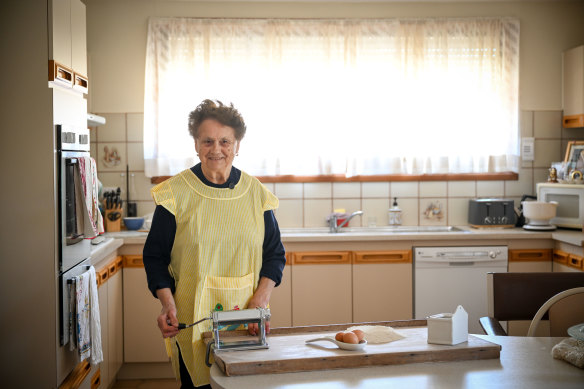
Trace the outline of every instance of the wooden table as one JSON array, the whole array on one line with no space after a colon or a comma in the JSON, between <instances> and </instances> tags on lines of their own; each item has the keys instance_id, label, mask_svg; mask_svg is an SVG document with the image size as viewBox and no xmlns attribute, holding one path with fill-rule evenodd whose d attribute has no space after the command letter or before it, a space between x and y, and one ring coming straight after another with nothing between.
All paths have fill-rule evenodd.
<instances>
[{"instance_id":1,"label":"wooden table","mask_svg":"<svg viewBox=\"0 0 584 389\"><path fill-rule=\"evenodd\" d=\"M214 364L211 370L211 386L216 389L297 388L311 388L318 389L408 387L423 388L482 388L486 387L509 388L525 387L530 388L584 388L584 371L561 360L556 360L551 357L551 348L565 338L514 337L475 335L482 339L501 345L500 359L475 360L451 362L425 363L304 372L226 377Z\"/></svg>"}]
</instances>

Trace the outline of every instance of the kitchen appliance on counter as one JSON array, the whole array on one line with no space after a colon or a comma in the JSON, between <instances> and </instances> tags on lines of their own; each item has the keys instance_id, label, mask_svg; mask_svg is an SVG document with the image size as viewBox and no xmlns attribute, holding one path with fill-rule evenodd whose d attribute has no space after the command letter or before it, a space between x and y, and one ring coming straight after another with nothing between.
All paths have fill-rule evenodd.
<instances>
[{"instance_id":1,"label":"kitchen appliance on counter","mask_svg":"<svg viewBox=\"0 0 584 389\"><path fill-rule=\"evenodd\" d=\"M545 202L557 202L556 215L550 221L551 224L559 227L575 229L582 229L584 222L584 185L580 184L567 184L545 183L537 183L537 195L538 201Z\"/></svg>"},{"instance_id":2,"label":"kitchen appliance on counter","mask_svg":"<svg viewBox=\"0 0 584 389\"><path fill-rule=\"evenodd\" d=\"M515 218L514 200L510 199L482 198L469 200L468 224L474 228L490 228L494 227L505 228L511 228L515 226L516 219Z\"/></svg>"},{"instance_id":3,"label":"kitchen appliance on counter","mask_svg":"<svg viewBox=\"0 0 584 389\"><path fill-rule=\"evenodd\" d=\"M470 247L414 247L414 318L421 319L443 312L452 312L461 304L468 313L468 332L472 334L484 334L479 322L480 317L487 316L488 305L487 294L487 272L507 272L508 258L508 248L504 246L474 246Z\"/></svg>"},{"instance_id":4,"label":"kitchen appliance on counter","mask_svg":"<svg viewBox=\"0 0 584 389\"><path fill-rule=\"evenodd\" d=\"M523 214L528 221L529 222L522 227L527 230L540 231L548 231L555 230L557 227L549 222L556 216L556 211L558 203L554 201L549 202L533 201L526 201L522 203Z\"/></svg>"}]
</instances>

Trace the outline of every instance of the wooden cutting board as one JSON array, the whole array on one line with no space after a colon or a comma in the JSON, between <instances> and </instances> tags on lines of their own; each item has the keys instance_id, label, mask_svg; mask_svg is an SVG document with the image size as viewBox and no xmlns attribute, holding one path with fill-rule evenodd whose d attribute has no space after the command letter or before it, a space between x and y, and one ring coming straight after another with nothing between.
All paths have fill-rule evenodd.
<instances>
[{"instance_id":1,"label":"wooden cutting board","mask_svg":"<svg viewBox=\"0 0 584 389\"><path fill-rule=\"evenodd\" d=\"M413 320L413 321L362 323L326 326L293 327L273 329L268 337L269 349L222 351L214 351L214 360L221 371L228 376L281 373L330 369L353 368L368 366L404 364L426 362L440 362L499 358L501 346L470 335L467 342L452 346L431 344L427 344L427 329L425 320ZM306 344L306 340L323 336L334 336L338 332L354 325L389 325L407 338L384 344L367 344L363 351L352 351L342 350L332 343L326 341ZM234 330L232 336L238 336Z\"/></svg>"}]
</instances>

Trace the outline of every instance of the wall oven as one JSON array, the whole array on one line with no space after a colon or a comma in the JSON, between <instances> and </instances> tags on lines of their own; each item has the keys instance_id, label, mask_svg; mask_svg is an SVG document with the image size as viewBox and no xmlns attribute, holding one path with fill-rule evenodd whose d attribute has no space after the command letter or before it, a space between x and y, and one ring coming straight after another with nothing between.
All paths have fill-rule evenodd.
<instances>
[{"instance_id":1,"label":"wall oven","mask_svg":"<svg viewBox=\"0 0 584 389\"><path fill-rule=\"evenodd\" d=\"M90 242L84 235L84 209L79 163L80 158L89 156L90 145L89 132L87 128L64 125L56 125L57 149L56 161L57 169L57 187L59 231L59 282L61 286L60 291L60 335L61 345L67 344L69 337L69 312L67 280L75 275L79 275L81 270L86 270L91 250Z\"/></svg>"}]
</instances>

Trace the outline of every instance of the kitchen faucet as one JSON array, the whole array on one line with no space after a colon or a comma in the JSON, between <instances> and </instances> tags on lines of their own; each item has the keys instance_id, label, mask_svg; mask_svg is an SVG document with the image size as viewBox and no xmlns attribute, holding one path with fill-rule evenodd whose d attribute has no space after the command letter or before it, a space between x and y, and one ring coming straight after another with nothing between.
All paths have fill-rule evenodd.
<instances>
[{"instance_id":1,"label":"kitchen faucet","mask_svg":"<svg viewBox=\"0 0 584 389\"><path fill-rule=\"evenodd\" d=\"M341 228L347 224L352 218L358 215L362 215L364 211L357 211L355 212L354 212L344 220L341 224L337 226L337 221L338 217L336 214L332 214L329 219L329 224L330 232L333 233L338 233L340 228Z\"/></svg>"}]
</instances>

